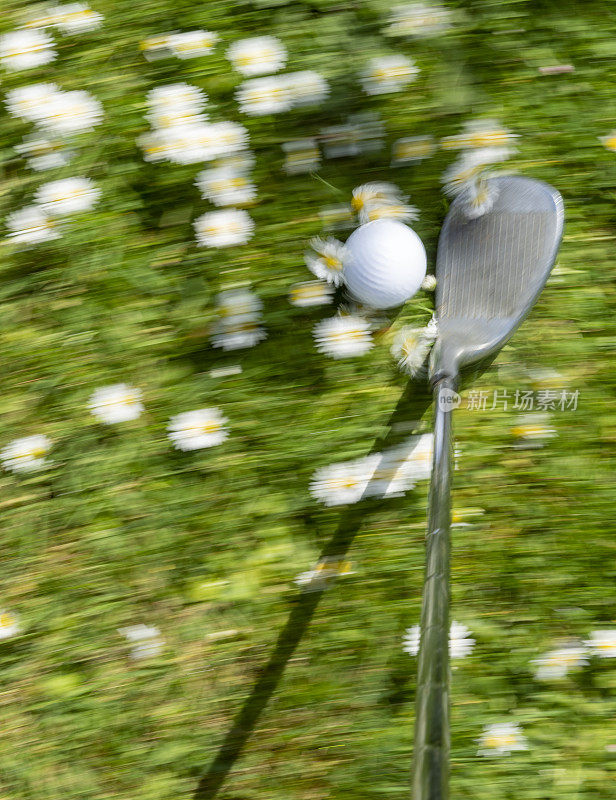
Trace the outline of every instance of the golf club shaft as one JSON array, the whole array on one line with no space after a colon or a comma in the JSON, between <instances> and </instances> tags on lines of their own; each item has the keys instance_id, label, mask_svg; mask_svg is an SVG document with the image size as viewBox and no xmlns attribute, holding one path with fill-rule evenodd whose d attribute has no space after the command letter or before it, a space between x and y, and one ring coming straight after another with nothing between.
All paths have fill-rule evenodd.
<instances>
[{"instance_id":1,"label":"golf club shaft","mask_svg":"<svg viewBox=\"0 0 616 800\"><path fill-rule=\"evenodd\" d=\"M434 386L435 413L433 465L429 501L428 524L426 543L426 564L421 619L421 632L417 682L413 777L413 800L447 800L449 775L449 602L450 518L450 487L452 460L451 431L451 407L444 400L455 388L455 379L443 376Z\"/></svg>"}]
</instances>

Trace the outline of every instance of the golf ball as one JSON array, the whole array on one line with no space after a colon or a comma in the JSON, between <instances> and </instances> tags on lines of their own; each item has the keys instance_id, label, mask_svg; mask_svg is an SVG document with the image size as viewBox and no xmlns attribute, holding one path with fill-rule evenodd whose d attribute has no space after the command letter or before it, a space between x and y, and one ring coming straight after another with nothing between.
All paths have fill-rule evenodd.
<instances>
[{"instance_id":1,"label":"golf ball","mask_svg":"<svg viewBox=\"0 0 616 800\"><path fill-rule=\"evenodd\" d=\"M346 242L347 252L344 265L345 282L351 294L362 303L378 309L391 308L402 304L418 291L426 272L426 254L422 241L414 231L401 222L389 219L379 219L363 225L354 231Z\"/></svg>"}]
</instances>

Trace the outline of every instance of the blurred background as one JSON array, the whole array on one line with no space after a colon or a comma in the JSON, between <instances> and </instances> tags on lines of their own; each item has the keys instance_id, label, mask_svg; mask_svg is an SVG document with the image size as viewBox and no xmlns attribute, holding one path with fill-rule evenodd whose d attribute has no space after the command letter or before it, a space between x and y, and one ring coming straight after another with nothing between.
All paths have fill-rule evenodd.
<instances>
[{"instance_id":1,"label":"blurred background","mask_svg":"<svg viewBox=\"0 0 616 800\"><path fill-rule=\"evenodd\" d=\"M404 308L378 313L352 303L340 283L341 243L360 222L386 215L404 220L422 237L432 273L440 225L453 195L479 174L508 170L550 182L565 198L566 230L556 267L533 313L457 410L452 582L452 797L479 800L566 800L613 797L616 768L616 615L613 523L616 163L616 9L611 2L472 0L442 4L355 0L146 0L40 5L6 0L0 26L1 120L0 276L0 509L3 547L0 580L0 800L162 800L199 798L396 798L409 796L416 666L414 628L419 623L428 478L424 457L432 421L421 364L429 348L433 295L430 280ZM379 452L410 468L393 488L391 466L380 488L361 500ZM400 356L399 333L411 329L422 357L412 369Z\"/></svg>"}]
</instances>

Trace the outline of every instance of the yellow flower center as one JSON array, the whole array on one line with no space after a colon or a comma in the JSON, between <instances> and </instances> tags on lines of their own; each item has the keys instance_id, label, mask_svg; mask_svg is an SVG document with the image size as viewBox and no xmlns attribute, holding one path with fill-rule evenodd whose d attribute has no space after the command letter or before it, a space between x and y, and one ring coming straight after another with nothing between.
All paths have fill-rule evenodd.
<instances>
[{"instance_id":1,"label":"yellow flower center","mask_svg":"<svg viewBox=\"0 0 616 800\"><path fill-rule=\"evenodd\" d=\"M5 612L0 614L0 628L5 628L10 627L14 625L16 620L9 612Z\"/></svg>"},{"instance_id":2,"label":"yellow flower center","mask_svg":"<svg viewBox=\"0 0 616 800\"><path fill-rule=\"evenodd\" d=\"M500 733L498 734L492 734L486 737L485 742L485 746L492 748L501 748L515 745L517 742L517 737L511 733Z\"/></svg>"}]
</instances>

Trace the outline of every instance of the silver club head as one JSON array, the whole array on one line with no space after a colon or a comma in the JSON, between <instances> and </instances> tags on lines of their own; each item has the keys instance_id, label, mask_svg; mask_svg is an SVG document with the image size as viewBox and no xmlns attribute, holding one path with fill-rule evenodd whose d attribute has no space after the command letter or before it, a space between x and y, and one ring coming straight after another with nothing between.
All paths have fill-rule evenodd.
<instances>
[{"instance_id":1,"label":"silver club head","mask_svg":"<svg viewBox=\"0 0 616 800\"><path fill-rule=\"evenodd\" d=\"M456 377L461 370L496 353L508 339L531 309L546 282L555 259L562 235L564 220L563 202L559 193L547 184L521 176L505 176L489 179L498 193L491 211L475 219L468 219L463 212L463 203L457 198L452 204L443 225L439 239L436 270L436 312L439 328L438 339L431 358L431 377L433 382L444 376Z\"/></svg>"}]
</instances>

